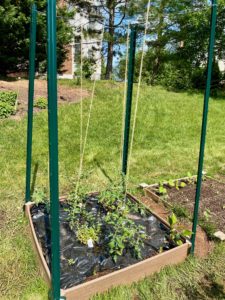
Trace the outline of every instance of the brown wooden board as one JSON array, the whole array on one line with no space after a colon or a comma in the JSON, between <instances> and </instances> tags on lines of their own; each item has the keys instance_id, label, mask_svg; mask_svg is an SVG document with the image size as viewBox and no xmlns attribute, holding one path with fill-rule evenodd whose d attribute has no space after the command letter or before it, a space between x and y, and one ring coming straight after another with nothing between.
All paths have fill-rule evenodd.
<instances>
[{"instance_id":1,"label":"brown wooden board","mask_svg":"<svg viewBox=\"0 0 225 300\"><path fill-rule=\"evenodd\" d=\"M149 258L125 268L100 277L87 282L65 290L61 290L61 294L66 297L67 300L87 300L91 298L95 294L104 292L108 290L113 287L126 284L130 284L156 272L160 271L160 269L168 265L172 265L180 263L184 261L188 255L189 249L191 245L189 241L187 241L182 245L164 252L153 257ZM51 284L51 276L50 271L46 262L41 248L38 241L33 224L30 211L34 203L28 202L25 206L25 210L28 217L32 237L35 250L37 252L38 260L40 267L42 275L49 285ZM168 226L167 222L154 213L150 212L155 216L163 223ZM129 194L127 196L134 201L141 202L133 196ZM61 200L64 201L65 197L61 198Z\"/></svg>"}]
</instances>

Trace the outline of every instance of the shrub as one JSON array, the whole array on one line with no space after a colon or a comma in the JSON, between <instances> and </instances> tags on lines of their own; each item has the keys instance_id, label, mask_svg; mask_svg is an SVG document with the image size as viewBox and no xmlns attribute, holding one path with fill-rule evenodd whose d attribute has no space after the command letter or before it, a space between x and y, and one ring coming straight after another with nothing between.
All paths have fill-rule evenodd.
<instances>
[{"instance_id":1,"label":"shrub","mask_svg":"<svg viewBox=\"0 0 225 300\"><path fill-rule=\"evenodd\" d=\"M9 104L11 106L15 106L16 101L17 97L17 93L12 91L0 91L0 103L4 103L2 102Z\"/></svg>"},{"instance_id":2,"label":"shrub","mask_svg":"<svg viewBox=\"0 0 225 300\"><path fill-rule=\"evenodd\" d=\"M9 104L5 102L0 102L0 119L7 118L15 112L14 106L12 106Z\"/></svg>"},{"instance_id":3,"label":"shrub","mask_svg":"<svg viewBox=\"0 0 225 300\"><path fill-rule=\"evenodd\" d=\"M166 65L165 63L165 69L162 76L161 77L160 81L163 86L170 90L179 90L188 89L191 87L191 83L189 71L185 67L177 66L171 63L167 63Z\"/></svg>"},{"instance_id":4,"label":"shrub","mask_svg":"<svg viewBox=\"0 0 225 300\"><path fill-rule=\"evenodd\" d=\"M6 118L15 113L15 105L17 97L17 93L12 91L0 91L0 118Z\"/></svg>"},{"instance_id":5,"label":"shrub","mask_svg":"<svg viewBox=\"0 0 225 300\"><path fill-rule=\"evenodd\" d=\"M39 97L36 101L34 105L36 107L42 109L46 109L47 107L47 99L44 97Z\"/></svg>"},{"instance_id":6,"label":"shrub","mask_svg":"<svg viewBox=\"0 0 225 300\"><path fill-rule=\"evenodd\" d=\"M96 62L95 61L93 58L84 58L83 63L83 74L84 78L89 79L90 79L95 71L95 66Z\"/></svg>"}]
</instances>

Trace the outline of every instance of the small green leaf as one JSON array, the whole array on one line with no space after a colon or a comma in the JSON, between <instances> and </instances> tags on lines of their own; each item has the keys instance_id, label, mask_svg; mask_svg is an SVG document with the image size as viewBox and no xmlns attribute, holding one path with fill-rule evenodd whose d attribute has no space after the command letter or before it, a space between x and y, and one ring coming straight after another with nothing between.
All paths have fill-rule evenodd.
<instances>
[{"instance_id":1,"label":"small green leaf","mask_svg":"<svg viewBox=\"0 0 225 300\"><path fill-rule=\"evenodd\" d=\"M183 244L182 240L177 240L176 243L179 247L180 246Z\"/></svg>"},{"instance_id":2,"label":"small green leaf","mask_svg":"<svg viewBox=\"0 0 225 300\"><path fill-rule=\"evenodd\" d=\"M181 234L182 235L185 237L190 238L193 232L189 230L185 229L187 230L183 230Z\"/></svg>"},{"instance_id":3,"label":"small green leaf","mask_svg":"<svg viewBox=\"0 0 225 300\"><path fill-rule=\"evenodd\" d=\"M173 212L168 218L169 223L171 227L175 227L174 226L177 222L177 218L175 214Z\"/></svg>"},{"instance_id":4,"label":"small green leaf","mask_svg":"<svg viewBox=\"0 0 225 300\"><path fill-rule=\"evenodd\" d=\"M168 185L171 187L174 187L175 185L174 181L171 179L168 181Z\"/></svg>"},{"instance_id":5,"label":"small green leaf","mask_svg":"<svg viewBox=\"0 0 225 300\"><path fill-rule=\"evenodd\" d=\"M185 182L181 182L180 185L181 188L183 188L187 185L186 184Z\"/></svg>"}]
</instances>

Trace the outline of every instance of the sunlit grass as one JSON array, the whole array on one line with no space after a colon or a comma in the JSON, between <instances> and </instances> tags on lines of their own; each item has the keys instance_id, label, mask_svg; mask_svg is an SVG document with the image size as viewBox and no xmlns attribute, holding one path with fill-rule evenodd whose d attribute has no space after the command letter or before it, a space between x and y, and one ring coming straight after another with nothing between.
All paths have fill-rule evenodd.
<instances>
[{"instance_id":1,"label":"sunlit grass","mask_svg":"<svg viewBox=\"0 0 225 300\"><path fill-rule=\"evenodd\" d=\"M153 183L160 180L185 176L189 172L195 174L197 170L203 99L203 95L199 94L177 93L166 91L160 87L154 87L142 86L134 144L133 155L131 159L129 187L133 189L141 182ZM46 299L47 287L39 276L36 265L27 227L27 223L23 216L22 208L24 199L26 140L26 118L19 121L11 120L0 121L0 198L0 210L5 212L5 225L0 230L0 299ZM109 179L114 180L121 170L121 161L120 156L121 142L123 87L122 83L104 82L98 82L97 84L84 162L84 172L87 176L84 183L89 191L101 189L108 183ZM177 294L183 295L180 299L188 299L182 289L182 285L185 281L184 269L191 276L193 271L198 278L200 271L204 272L202 268L195 270L199 265L198 261L190 260L177 269L172 268L156 276L130 288L116 289L106 296L102 296L96 299L131 299L136 295L141 299L176 299ZM79 163L80 103L60 106L59 111L59 145L60 193L64 194L68 192L72 182L76 179ZM209 117L205 161L205 170L211 175L219 174L224 172L225 155L225 145L224 141L225 131L223 124L225 119L225 101L220 99L210 101ZM47 111L35 115L34 122L33 145L33 168L37 166L36 186L48 186L48 142ZM209 259L205 268L220 268L220 255L225 253L224 247L220 246L215 255L215 259ZM90 100L84 99L84 129L86 124ZM166 287L174 271L175 273L174 289ZM60 83L73 86L74 82L65 80ZM90 90L92 83L87 82L85 86Z\"/></svg>"}]
</instances>

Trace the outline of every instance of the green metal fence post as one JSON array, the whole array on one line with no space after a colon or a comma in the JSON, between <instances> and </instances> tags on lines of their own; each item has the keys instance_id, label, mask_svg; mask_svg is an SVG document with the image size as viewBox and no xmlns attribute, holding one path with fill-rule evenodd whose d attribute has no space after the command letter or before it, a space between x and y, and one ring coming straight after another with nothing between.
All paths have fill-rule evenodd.
<instances>
[{"instance_id":1,"label":"green metal fence post","mask_svg":"<svg viewBox=\"0 0 225 300\"><path fill-rule=\"evenodd\" d=\"M211 27L209 47L208 52L207 73L207 77L205 93L204 100L203 114L202 125L201 138L199 158L198 171L197 183L195 201L194 212L193 216L192 239L192 245L191 252L193 255L195 248L195 243L196 235L198 220L199 205L201 192L202 177L204 158L205 143L206 137L207 128L208 106L209 99L210 95L211 82L212 72L213 57L214 53L215 35L216 30L217 8L217 0L212 0L211 19Z\"/></svg>"},{"instance_id":2,"label":"green metal fence post","mask_svg":"<svg viewBox=\"0 0 225 300\"><path fill-rule=\"evenodd\" d=\"M28 103L28 110L27 133L27 149L26 156L27 154L26 161L26 183L25 200L26 202L30 201L31 195L31 175L32 153L32 142L33 120L33 111L34 91L35 69L35 62L36 42L36 38L37 16L37 9L35 4L33 4L31 10L31 17L30 34L30 38L29 61L29 80Z\"/></svg>"},{"instance_id":3,"label":"green metal fence post","mask_svg":"<svg viewBox=\"0 0 225 300\"><path fill-rule=\"evenodd\" d=\"M123 175L126 175L127 171L128 154L129 150L129 137L130 131L131 111L132 106L133 86L134 70L135 62L136 42L136 30L137 29L133 28L131 29L130 42L129 60L128 73L127 96L126 105L125 125L124 126L124 141L123 148L122 167L122 171Z\"/></svg>"},{"instance_id":4,"label":"green metal fence post","mask_svg":"<svg viewBox=\"0 0 225 300\"><path fill-rule=\"evenodd\" d=\"M56 0L48 0L47 12L48 40L48 110L49 141L49 151L50 193L50 213L51 235L51 266L52 284L51 299L55 300L64 299L60 297L60 239L59 216L59 197L58 174L58 128L57 105L57 80L56 35Z\"/></svg>"}]
</instances>

